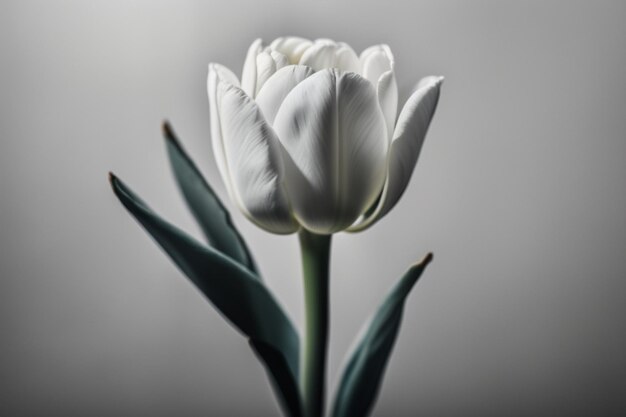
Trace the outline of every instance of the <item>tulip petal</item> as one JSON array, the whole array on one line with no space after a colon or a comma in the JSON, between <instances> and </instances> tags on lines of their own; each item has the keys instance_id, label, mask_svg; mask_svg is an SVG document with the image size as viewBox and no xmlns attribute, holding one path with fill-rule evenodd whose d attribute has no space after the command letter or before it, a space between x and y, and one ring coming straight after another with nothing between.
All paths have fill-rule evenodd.
<instances>
[{"instance_id":1,"label":"tulip petal","mask_svg":"<svg viewBox=\"0 0 626 417\"><path fill-rule=\"evenodd\" d=\"M388 188L381 216L385 215L397 202L407 187L413 171L415 167L429 126L436 109L440 92L440 87L443 81L443 77L430 76L423 79L418 83L418 88L408 100L401 112L394 133L390 155L389 167Z\"/></svg>"},{"instance_id":2,"label":"tulip petal","mask_svg":"<svg viewBox=\"0 0 626 417\"><path fill-rule=\"evenodd\" d=\"M316 71L318 71L329 68L333 68L335 66L336 54L338 48L337 45L328 41L320 41L318 40L304 52L300 60L299 64L308 66L312 68Z\"/></svg>"},{"instance_id":3,"label":"tulip petal","mask_svg":"<svg viewBox=\"0 0 626 417\"><path fill-rule=\"evenodd\" d=\"M377 102L376 93L372 85L358 74L329 69L315 73L300 83L287 95L279 109L274 122L274 127L285 149L286 184L294 215L302 226L315 233L326 234L342 230L354 222L365 209L371 205L379 195L386 176L386 163L389 146L383 114Z\"/></svg>"},{"instance_id":4,"label":"tulip petal","mask_svg":"<svg viewBox=\"0 0 626 417\"><path fill-rule=\"evenodd\" d=\"M410 96L401 112L395 129L390 152L388 177L381 197L375 210L371 210L371 214L348 229L350 231L359 231L368 227L386 214L395 206L407 187L416 164L431 120L436 109L443 77L431 76L423 79L419 82L417 90Z\"/></svg>"},{"instance_id":5,"label":"tulip petal","mask_svg":"<svg viewBox=\"0 0 626 417\"><path fill-rule=\"evenodd\" d=\"M398 89L394 71L390 70L380 76L377 86L377 95L379 103L385 117L387 127L388 137L392 138L394 130L397 111L398 97Z\"/></svg>"},{"instance_id":6,"label":"tulip petal","mask_svg":"<svg viewBox=\"0 0 626 417\"><path fill-rule=\"evenodd\" d=\"M287 57L290 64L295 64L299 63L303 53L313 44L310 40L298 37L279 37L270 43L270 48L281 53Z\"/></svg>"},{"instance_id":7,"label":"tulip petal","mask_svg":"<svg viewBox=\"0 0 626 417\"><path fill-rule=\"evenodd\" d=\"M361 64L363 77L369 80L375 85L379 82L380 77L387 72L394 69L395 64L393 55L388 45L375 45L368 48L363 51L360 56L360 60Z\"/></svg>"},{"instance_id":8,"label":"tulip petal","mask_svg":"<svg viewBox=\"0 0 626 417\"><path fill-rule=\"evenodd\" d=\"M262 112L267 122L272 125L279 108L287 94L298 84L315 72L310 67L299 65L289 65L278 70L264 83L255 100Z\"/></svg>"},{"instance_id":9,"label":"tulip petal","mask_svg":"<svg viewBox=\"0 0 626 417\"><path fill-rule=\"evenodd\" d=\"M257 55L257 78L255 90L255 98L264 83L279 69L289 64L286 56L278 52L267 49L268 50L262 52Z\"/></svg>"},{"instance_id":10,"label":"tulip petal","mask_svg":"<svg viewBox=\"0 0 626 417\"><path fill-rule=\"evenodd\" d=\"M338 49L336 53L336 58L335 67L340 69L344 71L348 71L357 73L361 74L360 68L361 68L360 64L359 59L355 51L347 44L341 42Z\"/></svg>"},{"instance_id":11,"label":"tulip petal","mask_svg":"<svg viewBox=\"0 0 626 417\"><path fill-rule=\"evenodd\" d=\"M270 50L270 53L272 57L275 62L277 70L286 66L289 65L289 61L288 57L278 51Z\"/></svg>"},{"instance_id":12,"label":"tulip petal","mask_svg":"<svg viewBox=\"0 0 626 417\"><path fill-rule=\"evenodd\" d=\"M243 68L241 85L244 91L249 95L253 96L256 91L257 71L257 55L263 50L262 39L259 38L254 41L249 48L246 57Z\"/></svg>"},{"instance_id":13,"label":"tulip petal","mask_svg":"<svg viewBox=\"0 0 626 417\"><path fill-rule=\"evenodd\" d=\"M257 55L256 60L257 78L253 92L254 93L249 95L254 98L258 92L263 84L276 70L276 63L273 58L269 52L262 52Z\"/></svg>"},{"instance_id":14,"label":"tulip petal","mask_svg":"<svg viewBox=\"0 0 626 417\"><path fill-rule=\"evenodd\" d=\"M389 134L392 138L397 112L398 89L395 77L394 70L395 63L393 55L388 45L375 45L366 49L361 53L360 58L362 69L362 75L376 86L380 104L386 119Z\"/></svg>"},{"instance_id":15,"label":"tulip petal","mask_svg":"<svg viewBox=\"0 0 626 417\"><path fill-rule=\"evenodd\" d=\"M335 43L334 41L326 39L317 39L314 44L305 51L299 63L302 65L306 65L311 67L317 71L330 68L337 68L343 71L347 71L360 73L360 65L358 57L352 48L348 45L344 43Z\"/></svg>"},{"instance_id":16,"label":"tulip petal","mask_svg":"<svg viewBox=\"0 0 626 417\"><path fill-rule=\"evenodd\" d=\"M226 167L226 161L223 147L222 128L221 130L220 120L217 108L217 98L216 100L217 84L220 82L226 82L239 87L239 81L236 75L226 67L212 62L209 66L209 72L207 82L207 87L210 111L210 121L212 144L213 151L217 166L228 193L231 198L233 198L230 176Z\"/></svg>"},{"instance_id":17,"label":"tulip petal","mask_svg":"<svg viewBox=\"0 0 626 417\"><path fill-rule=\"evenodd\" d=\"M295 232L299 227L291 213L288 200L283 185L284 170L280 152L280 144L272 128L268 125L256 103L241 89L231 84L223 82L217 85L217 101L221 125L225 158L235 200L248 218L259 226L273 233L284 234Z\"/></svg>"}]
</instances>

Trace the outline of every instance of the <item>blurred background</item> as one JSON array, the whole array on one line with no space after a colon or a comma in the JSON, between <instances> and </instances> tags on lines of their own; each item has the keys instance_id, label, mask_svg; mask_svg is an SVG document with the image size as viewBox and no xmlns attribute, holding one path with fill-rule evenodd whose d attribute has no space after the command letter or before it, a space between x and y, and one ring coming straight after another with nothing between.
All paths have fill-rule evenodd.
<instances>
[{"instance_id":1,"label":"blurred background","mask_svg":"<svg viewBox=\"0 0 626 417\"><path fill-rule=\"evenodd\" d=\"M397 207L382 221L365 233L336 235L333 246L330 387L334 388L344 355L362 324L407 266L431 250L436 257L407 302L403 326L373 415L377 416L626 416L626 150L626 1L289 1L12 1L0 5L0 412L3 416L271 416L279 413L264 372L240 335L231 329L124 210L110 191L106 172L114 171L167 219L200 236L172 180L160 131L161 120L169 118L188 150L221 196L226 196L212 157L206 86L207 63L216 61L240 72L248 45L258 36L268 41L278 36L328 37L350 43L359 52L371 44L387 42L395 53L402 103L420 77L432 74L446 75L439 106L410 186ZM299 326L302 320L302 292L296 236L273 236L253 226L225 199L273 290Z\"/></svg>"}]
</instances>

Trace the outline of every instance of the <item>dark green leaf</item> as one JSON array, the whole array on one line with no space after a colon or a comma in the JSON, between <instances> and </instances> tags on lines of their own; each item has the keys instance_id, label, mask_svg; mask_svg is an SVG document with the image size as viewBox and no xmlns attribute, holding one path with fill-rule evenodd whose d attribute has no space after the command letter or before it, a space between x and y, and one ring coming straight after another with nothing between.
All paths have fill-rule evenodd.
<instances>
[{"instance_id":1,"label":"dark green leaf","mask_svg":"<svg viewBox=\"0 0 626 417\"><path fill-rule=\"evenodd\" d=\"M297 376L290 372L290 366L286 361L286 357L280 353L277 349L258 340L251 339L249 343L252 348L264 364L269 374L273 389L280 401L282 408L286 411L287 415L294 417L301 416L301 400Z\"/></svg>"},{"instance_id":2,"label":"dark green leaf","mask_svg":"<svg viewBox=\"0 0 626 417\"><path fill-rule=\"evenodd\" d=\"M137 196L115 176L111 175L111 183L115 193L122 203L172 259L175 263L217 309L224 316L240 331L249 338L252 346L259 355L273 379L273 383L288 416L301 416L301 410L299 394L297 387L299 356L299 337L293 325L267 288L248 269L212 248L203 245L159 217Z\"/></svg>"},{"instance_id":3,"label":"dark green leaf","mask_svg":"<svg viewBox=\"0 0 626 417\"><path fill-rule=\"evenodd\" d=\"M333 407L332 417L363 417L368 415L375 401L382 381L383 375L400 327L404 303L406 298L427 265L432 259L432 254L428 254L421 262L410 268L389 294L365 327L365 331L356 345L343 372Z\"/></svg>"},{"instance_id":4,"label":"dark green leaf","mask_svg":"<svg viewBox=\"0 0 626 417\"><path fill-rule=\"evenodd\" d=\"M209 243L219 251L245 266L253 272L257 272L255 263L243 239L233 224L228 212L196 166L187 154L167 122L163 126L163 132L166 139L166 146L171 166L176 180L189 208L202 230Z\"/></svg>"}]
</instances>

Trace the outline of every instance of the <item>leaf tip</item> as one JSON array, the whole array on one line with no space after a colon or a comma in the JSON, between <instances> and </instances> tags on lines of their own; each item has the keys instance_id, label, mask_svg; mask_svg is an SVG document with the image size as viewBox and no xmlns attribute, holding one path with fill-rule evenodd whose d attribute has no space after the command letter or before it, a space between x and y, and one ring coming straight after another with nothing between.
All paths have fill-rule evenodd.
<instances>
[{"instance_id":1,"label":"leaf tip","mask_svg":"<svg viewBox=\"0 0 626 417\"><path fill-rule=\"evenodd\" d=\"M411 269L423 269L433 260L434 256L432 252L428 252L422 259L411 266Z\"/></svg>"},{"instance_id":2,"label":"leaf tip","mask_svg":"<svg viewBox=\"0 0 626 417\"><path fill-rule=\"evenodd\" d=\"M109 172L108 175L108 179L113 192L118 198L120 198L124 191L123 190L123 184L120 180L113 172Z\"/></svg>"},{"instance_id":3,"label":"leaf tip","mask_svg":"<svg viewBox=\"0 0 626 417\"><path fill-rule=\"evenodd\" d=\"M165 138L167 139L175 142L176 138L172 128L171 125L168 120L164 120L162 123L162 132Z\"/></svg>"},{"instance_id":4,"label":"leaf tip","mask_svg":"<svg viewBox=\"0 0 626 417\"><path fill-rule=\"evenodd\" d=\"M114 186L115 181L117 181L117 178L113 172L109 171L108 174L108 180L112 187L113 186Z\"/></svg>"},{"instance_id":5,"label":"leaf tip","mask_svg":"<svg viewBox=\"0 0 626 417\"><path fill-rule=\"evenodd\" d=\"M425 266L427 265L433 260L434 256L432 252L429 252L420 263L424 265Z\"/></svg>"}]
</instances>

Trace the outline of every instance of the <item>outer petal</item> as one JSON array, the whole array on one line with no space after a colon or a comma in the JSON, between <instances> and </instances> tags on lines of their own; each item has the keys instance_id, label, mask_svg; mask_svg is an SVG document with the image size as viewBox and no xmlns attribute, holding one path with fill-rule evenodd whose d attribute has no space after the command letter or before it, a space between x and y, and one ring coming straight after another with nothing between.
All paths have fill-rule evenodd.
<instances>
[{"instance_id":1,"label":"outer petal","mask_svg":"<svg viewBox=\"0 0 626 417\"><path fill-rule=\"evenodd\" d=\"M285 97L295 86L314 73L314 70L307 66L295 65L290 65L280 69L269 78L262 87L255 100L263 113L264 117L270 125L273 125L276 114Z\"/></svg>"},{"instance_id":2,"label":"outer petal","mask_svg":"<svg viewBox=\"0 0 626 417\"><path fill-rule=\"evenodd\" d=\"M351 227L348 231L357 231L365 229L389 212L396 204L406 189L417 161L431 120L434 114L437 105L443 77L430 76L423 79L419 82L417 90L410 96L400 114L395 130L390 152L388 177L383 192L376 208L372 210L370 215Z\"/></svg>"},{"instance_id":3,"label":"outer petal","mask_svg":"<svg viewBox=\"0 0 626 417\"><path fill-rule=\"evenodd\" d=\"M290 64L298 64L302 55L313 43L310 40L298 37L279 37L270 43L270 48L281 53L287 57Z\"/></svg>"},{"instance_id":4,"label":"outer petal","mask_svg":"<svg viewBox=\"0 0 626 417\"><path fill-rule=\"evenodd\" d=\"M224 82L239 86L239 81L236 75L226 67L219 64L211 63L209 66L209 72L207 82L207 87L210 110L210 118L212 146L217 166L230 197L233 198L230 176L226 167L226 162L223 145L222 131L220 122L219 113L217 107L217 83Z\"/></svg>"},{"instance_id":5,"label":"outer petal","mask_svg":"<svg viewBox=\"0 0 626 417\"><path fill-rule=\"evenodd\" d=\"M355 221L367 207L371 205L380 193L386 176L386 165L389 142L386 136L384 118L376 99L376 93L371 84L356 73L343 73L335 69L328 69L314 74L300 83L287 95L275 118L274 127L286 151L285 164L287 173L286 183L294 214L302 226L316 233L327 234L343 230Z\"/></svg>"},{"instance_id":6,"label":"outer petal","mask_svg":"<svg viewBox=\"0 0 626 417\"><path fill-rule=\"evenodd\" d=\"M255 102L239 88L226 82L219 82L217 86L216 97L221 127L226 164L230 179L235 200L248 218L261 227L271 232L282 234L295 232L299 227L292 216L283 183L284 171L281 155L280 144L272 128L267 124Z\"/></svg>"},{"instance_id":7,"label":"outer petal","mask_svg":"<svg viewBox=\"0 0 626 417\"><path fill-rule=\"evenodd\" d=\"M257 69L257 55L263 50L262 39L259 38L254 41L249 48L246 57L243 68L242 77L242 87L245 92L250 95L254 95L256 91Z\"/></svg>"}]
</instances>

